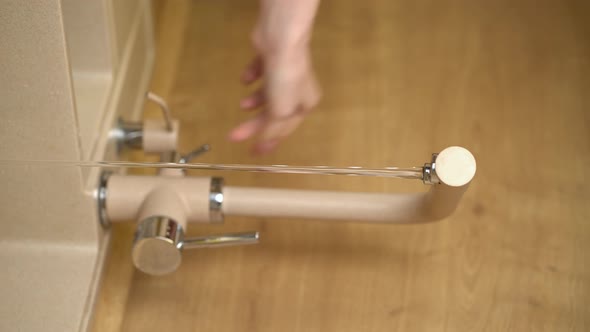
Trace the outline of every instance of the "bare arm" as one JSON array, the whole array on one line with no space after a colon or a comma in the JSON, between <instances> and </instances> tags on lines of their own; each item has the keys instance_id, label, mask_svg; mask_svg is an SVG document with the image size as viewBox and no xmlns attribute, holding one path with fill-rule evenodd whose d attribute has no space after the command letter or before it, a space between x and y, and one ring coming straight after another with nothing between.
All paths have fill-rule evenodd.
<instances>
[{"instance_id":1,"label":"bare arm","mask_svg":"<svg viewBox=\"0 0 590 332\"><path fill-rule=\"evenodd\" d=\"M309 45L315 16L320 0L261 0L260 15L252 36L253 42L258 54L242 75L242 80L246 85L264 79L261 89L241 101L241 107L246 110L260 109L259 113L253 118L241 124L230 133L230 140L242 141L257 135L257 140L253 150L257 153L267 153L271 151L300 125L306 115L316 106L320 98L320 89L314 74L310 57Z\"/></svg>"}]
</instances>

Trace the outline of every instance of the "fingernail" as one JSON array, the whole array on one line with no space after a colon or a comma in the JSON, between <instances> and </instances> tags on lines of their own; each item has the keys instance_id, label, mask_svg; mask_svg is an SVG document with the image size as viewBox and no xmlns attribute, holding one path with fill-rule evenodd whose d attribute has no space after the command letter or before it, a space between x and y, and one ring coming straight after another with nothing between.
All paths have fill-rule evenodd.
<instances>
[{"instance_id":1,"label":"fingernail","mask_svg":"<svg viewBox=\"0 0 590 332\"><path fill-rule=\"evenodd\" d=\"M244 140L246 139L245 134L245 133L238 128L231 131L230 132L228 135L228 140L235 142L239 142Z\"/></svg>"}]
</instances>

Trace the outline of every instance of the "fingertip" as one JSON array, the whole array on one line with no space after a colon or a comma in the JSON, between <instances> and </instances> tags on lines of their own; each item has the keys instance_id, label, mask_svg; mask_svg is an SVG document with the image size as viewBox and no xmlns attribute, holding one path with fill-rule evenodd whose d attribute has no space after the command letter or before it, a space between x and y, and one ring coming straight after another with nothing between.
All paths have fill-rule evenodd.
<instances>
[{"instance_id":1,"label":"fingertip","mask_svg":"<svg viewBox=\"0 0 590 332\"><path fill-rule=\"evenodd\" d=\"M250 130L243 124L231 130L228 136L228 140L235 142L239 142L243 141L247 139L251 136L251 130Z\"/></svg>"},{"instance_id":2,"label":"fingertip","mask_svg":"<svg viewBox=\"0 0 590 332\"><path fill-rule=\"evenodd\" d=\"M255 134L261 127L263 123L263 115L259 115L247 121L242 123L229 132L229 139L236 142L243 141L249 138Z\"/></svg>"},{"instance_id":3,"label":"fingertip","mask_svg":"<svg viewBox=\"0 0 590 332\"><path fill-rule=\"evenodd\" d=\"M239 142L243 140L242 137L242 135L236 130L238 129L234 129L230 131L227 137L228 140L232 142Z\"/></svg>"},{"instance_id":4,"label":"fingertip","mask_svg":"<svg viewBox=\"0 0 590 332\"><path fill-rule=\"evenodd\" d=\"M240 107L245 110L252 110L257 108L261 106L265 103L264 91L261 89L260 89L249 96L244 98L240 101Z\"/></svg>"},{"instance_id":5,"label":"fingertip","mask_svg":"<svg viewBox=\"0 0 590 332\"><path fill-rule=\"evenodd\" d=\"M262 76L263 68L262 60L260 57L256 57L246 68L242 74L241 79L241 80L243 84L248 85L252 83Z\"/></svg>"}]
</instances>

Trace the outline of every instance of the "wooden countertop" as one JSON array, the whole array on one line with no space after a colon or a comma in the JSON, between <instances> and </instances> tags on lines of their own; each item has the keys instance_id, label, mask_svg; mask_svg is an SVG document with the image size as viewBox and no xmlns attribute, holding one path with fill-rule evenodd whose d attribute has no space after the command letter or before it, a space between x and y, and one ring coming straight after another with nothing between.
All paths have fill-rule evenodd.
<instances>
[{"instance_id":1,"label":"wooden countertop","mask_svg":"<svg viewBox=\"0 0 590 332\"><path fill-rule=\"evenodd\" d=\"M253 54L248 38L256 16L256 1L167 1L158 6L158 57L151 89L167 98L182 126L180 145L184 152L201 143L212 143L213 149L202 161L237 163L327 164L349 166L422 165L434 153L449 145L463 145L472 151L478 160L478 173L455 216L439 223L413 226L383 226L312 221L229 218L223 226L192 226L188 235L260 229L262 242L254 246L184 252L180 270L166 277L149 277L134 270L129 259L134 224L117 225L94 323L94 331L450 331L513 330L582 331L590 327L590 196L588 177L590 158L590 6L585 1L487 1L459 0L450 2L400 0L322 1L313 43L314 59L325 94L321 105L275 155L258 159L248 156L246 145L229 144L225 138L230 128L249 115L237 111L238 100L249 91L237 83L240 72ZM231 184L299 188L378 191L424 190L422 185L405 181L353 178L223 173ZM156 116L152 105L146 108L147 116Z\"/></svg>"}]
</instances>

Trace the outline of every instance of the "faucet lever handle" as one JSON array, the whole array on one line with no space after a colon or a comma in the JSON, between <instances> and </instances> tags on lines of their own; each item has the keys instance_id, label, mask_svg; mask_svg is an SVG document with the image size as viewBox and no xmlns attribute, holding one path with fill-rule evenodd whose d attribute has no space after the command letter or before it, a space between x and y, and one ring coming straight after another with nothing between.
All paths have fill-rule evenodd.
<instances>
[{"instance_id":1,"label":"faucet lever handle","mask_svg":"<svg viewBox=\"0 0 590 332\"><path fill-rule=\"evenodd\" d=\"M178 159L178 163L187 163L191 160L209 151L210 151L211 148L209 144L205 144L203 145L202 145L185 155L181 156L179 160Z\"/></svg>"},{"instance_id":2,"label":"faucet lever handle","mask_svg":"<svg viewBox=\"0 0 590 332\"><path fill-rule=\"evenodd\" d=\"M154 216L145 219L139 223L135 236L132 251L132 257L134 265L140 270L151 275L162 275L170 273L176 270L179 266L181 262L182 250L189 249L212 248L218 247L241 245L258 243L259 239L259 232L254 232L238 233L206 236L184 239L184 229L174 220L168 217L162 216Z\"/></svg>"},{"instance_id":3,"label":"faucet lever handle","mask_svg":"<svg viewBox=\"0 0 590 332\"><path fill-rule=\"evenodd\" d=\"M191 160L211 150L210 144L203 144L197 148L187 154L183 155L180 154L176 151L171 151L161 154L160 159L163 162L175 163L186 164ZM186 170L182 169L173 169L171 170L162 170L160 173L171 175L185 175Z\"/></svg>"},{"instance_id":4,"label":"faucet lever handle","mask_svg":"<svg viewBox=\"0 0 590 332\"><path fill-rule=\"evenodd\" d=\"M259 232L244 232L242 233L235 233L207 236L197 237L186 239L182 242L182 249L188 249L211 248L240 245L257 244L259 241Z\"/></svg>"}]
</instances>

